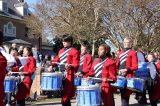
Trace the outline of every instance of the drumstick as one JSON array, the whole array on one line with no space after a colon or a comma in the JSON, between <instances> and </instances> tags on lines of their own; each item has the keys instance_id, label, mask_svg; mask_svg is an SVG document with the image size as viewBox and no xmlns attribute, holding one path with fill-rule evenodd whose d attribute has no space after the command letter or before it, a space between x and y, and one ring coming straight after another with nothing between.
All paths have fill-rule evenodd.
<instances>
[{"instance_id":1,"label":"drumstick","mask_svg":"<svg viewBox=\"0 0 160 106\"><path fill-rule=\"evenodd\" d=\"M24 74L28 74L28 72L11 72L11 74L18 74L23 73Z\"/></svg>"},{"instance_id":2,"label":"drumstick","mask_svg":"<svg viewBox=\"0 0 160 106\"><path fill-rule=\"evenodd\" d=\"M102 80L102 78L90 77L89 78L97 80Z\"/></svg>"},{"instance_id":3,"label":"drumstick","mask_svg":"<svg viewBox=\"0 0 160 106\"><path fill-rule=\"evenodd\" d=\"M18 69L20 70L24 68L24 66L22 66Z\"/></svg>"},{"instance_id":4,"label":"drumstick","mask_svg":"<svg viewBox=\"0 0 160 106\"><path fill-rule=\"evenodd\" d=\"M88 78L90 78L98 80L102 80L102 78L90 77ZM107 81L114 81L111 79L107 79Z\"/></svg>"},{"instance_id":5,"label":"drumstick","mask_svg":"<svg viewBox=\"0 0 160 106\"><path fill-rule=\"evenodd\" d=\"M59 65L65 65L66 63L55 62L51 62ZM68 64L71 65L73 64Z\"/></svg>"}]
</instances>

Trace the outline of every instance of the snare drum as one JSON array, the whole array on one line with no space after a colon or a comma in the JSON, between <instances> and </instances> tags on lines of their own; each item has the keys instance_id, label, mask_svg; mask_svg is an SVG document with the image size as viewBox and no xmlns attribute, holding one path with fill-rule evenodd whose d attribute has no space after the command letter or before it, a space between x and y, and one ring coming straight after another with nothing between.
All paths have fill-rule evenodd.
<instances>
[{"instance_id":1,"label":"snare drum","mask_svg":"<svg viewBox=\"0 0 160 106\"><path fill-rule=\"evenodd\" d=\"M145 80L144 79L136 78L127 78L127 88L133 91L143 92L145 84Z\"/></svg>"},{"instance_id":2,"label":"snare drum","mask_svg":"<svg viewBox=\"0 0 160 106\"><path fill-rule=\"evenodd\" d=\"M41 82L41 89L45 91L60 90L62 83L62 73L58 72L60 73L56 72L54 73L42 73Z\"/></svg>"},{"instance_id":3,"label":"snare drum","mask_svg":"<svg viewBox=\"0 0 160 106\"><path fill-rule=\"evenodd\" d=\"M126 87L127 82L126 78L121 76L117 76L117 79L115 83L111 83L112 86L117 88L124 89L122 88Z\"/></svg>"},{"instance_id":4,"label":"snare drum","mask_svg":"<svg viewBox=\"0 0 160 106\"><path fill-rule=\"evenodd\" d=\"M90 79L87 83L86 78L81 78L81 86L85 86L94 85L94 80L92 79Z\"/></svg>"},{"instance_id":5,"label":"snare drum","mask_svg":"<svg viewBox=\"0 0 160 106\"><path fill-rule=\"evenodd\" d=\"M149 68L148 67L149 63L147 62L142 62L138 64L138 69L135 73L135 77L140 78L147 79L149 76Z\"/></svg>"},{"instance_id":6,"label":"snare drum","mask_svg":"<svg viewBox=\"0 0 160 106\"><path fill-rule=\"evenodd\" d=\"M74 77L74 85L76 86L80 86L81 82L81 78L80 77L76 77L75 79Z\"/></svg>"},{"instance_id":7,"label":"snare drum","mask_svg":"<svg viewBox=\"0 0 160 106\"><path fill-rule=\"evenodd\" d=\"M88 86L78 86L77 89L77 106L96 106L100 105L101 100L100 95L100 87L96 85L92 85Z\"/></svg>"},{"instance_id":8,"label":"snare drum","mask_svg":"<svg viewBox=\"0 0 160 106\"><path fill-rule=\"evenodd\" d=\"M16 81L15 77L11 76L6 76L5 79L4 83L5 93L11 93L15 91L16 89Z\"/></svg>"}]
</instances>

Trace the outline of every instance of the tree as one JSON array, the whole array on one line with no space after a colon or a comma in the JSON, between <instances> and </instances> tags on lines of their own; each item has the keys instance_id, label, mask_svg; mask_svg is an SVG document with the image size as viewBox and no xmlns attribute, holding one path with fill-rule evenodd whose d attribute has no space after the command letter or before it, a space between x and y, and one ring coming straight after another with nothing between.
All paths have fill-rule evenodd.
<instances>
[{"instance_id":1,"label":"tree","mask_svg":"<svg viewBox=\"0 0 160 106\"><path fill-rule=\"evenodd\" d=\"M86 39L92 44L93 49L92 50L92 55L94 55L95 47L95 42L99 39L103 37L107 37L107 31L104 26L103 23L102 17L103 7L105 7L106 1L104 0L39 0L35 6L36 10L35 8L36 13L35 16L42 22L43 26L47 26L47 29L51 31L52 33L52 35L56 36L61 37L62 34L68 33L72 34L77 41L80 41L80 39Z\"/></svg>"},{"instance_id":2,"label":"tree","mask_svg":"<svg viewBox=\"0 0 160 106\"><path fill-rule=\"evenodd\" d=\"M159 0L111 0L113 1L108 1L108 6L106 7L106 11L104 19L105 24L107 29L110 33L109 37L114 43L117 48L123 48L122 43L122 41L125 36L129 36L133 38L134 44L133 46L136 48L141 48L141 47L145 48L149 51L151 51L155 50L158 46L160 39L159 33L160 23L160 9L159 4L160 4Z\"/></svg>"},{"instance_id":3,"label":"tree","mask_svg":"<svg viewBox=\"0 0 160 106\"><path fill-rule=\"evenodd\" d=\"M42 27L41 29L49 31L51 36L55 36L60 38L62 34L68 33L73 35L76 41L80 43L81 39L89 40L88 41L92 46L92 55L94 55L95 49L100 42L105 42L108 38L112 43L118 50L123 48L122 42L125 36L129 36L133 38L134 48L142 48L140 47L146 48L150 51L157 50L160 39L159 33L160 23L160 13L159 0L39 0L35 6L35 16Z\"/></svg>"},{"instance_id":4,"label":"tree","mask_svg":"<svg viewBox=\"0 0 160 106\"><path fill-rule=\"evenodd\" d=\"M25 21L23 22L26 24L27 28L27 35L30 37L35 37L33 38L41 37L42 33L43 24L42 23L35 15L30 15L24 18Z\"/></svg>"}]
</instances>

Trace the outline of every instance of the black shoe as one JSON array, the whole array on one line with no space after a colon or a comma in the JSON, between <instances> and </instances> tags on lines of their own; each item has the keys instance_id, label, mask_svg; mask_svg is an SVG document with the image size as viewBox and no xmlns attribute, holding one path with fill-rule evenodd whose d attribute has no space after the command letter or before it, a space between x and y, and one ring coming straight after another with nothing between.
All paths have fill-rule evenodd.
<instances>
[{"instance_id":1,"label":"black shoe","mask_svg":"<svg viewBox=\"0 0 160 106\"><path fill-rule=\"evenodd\" d=\"M148 101L138 101L139 104L143 104L143 105L148 103L146 102Z\"/></svg>"}]
</instances>

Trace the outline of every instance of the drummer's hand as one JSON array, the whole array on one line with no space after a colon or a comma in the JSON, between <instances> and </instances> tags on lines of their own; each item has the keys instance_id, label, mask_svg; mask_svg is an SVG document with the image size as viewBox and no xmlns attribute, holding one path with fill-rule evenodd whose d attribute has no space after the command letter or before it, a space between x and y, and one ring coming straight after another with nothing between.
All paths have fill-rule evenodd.
<instances>
[{"instance_id":1,"label":"drummer's hand","mask_svg":"<svg viewBox=\"0 0 160 106\"><path fill-rule=\"evenodd\" d=\"M71 69L72 65L67 63L65 65L66 70L67 69Z\"/></svg>"},{"instance_id":2,"label":"drummer's hand","mask_svg":"<svg viewBox=\"0 0 160 106\"><path fill-rule=\"evenodd\" d=\"M127 69L123 69L119 70L121 73L126 73L127 71Z\"/></svg>"},{"instance_id":3,"label":"drummer's hand","mask_svg":"<svg viewBox=\"0 0 160 106\"><path fill-rule=\"evenodd\" d=\"M49 66L48 69L49 72L53 71L52 70L52 66Z\"/></svg>"},{"instance_id":4,"label":"drummer's hand","mask_svg":"<svg viewBox=\"0 0 160 106\"><path fill-rule=\"evenodd\" d=\"M77 77L82 73L78 72L74 74L76 75L75 76Z\"/></svg>"},{"instance_id":5,"label":"drummer's hand","mask_svg":"<svg viewBox=\"0 0 160 106\"><path fill-rule=\"evenodd\" d=\"M107 80L107 78L103 78L102 81L106 82Z\"/></svg>"},{"instance_id":6,"label":"drummer's hand","mask_svg":"<svg viewBox=\"0 0 160 106\"><path fill-rule=\"evenodd\" d=\"M21 72L18 74L21 76L24 74Z\"/></svg>"},{"instance_id":7,"label":"drummer's hand","mask_svg":"<svg viewBox=\"0 0 160 106\"><path fill-rule=\"evenodd\" d=\"M86 80L86 82L90 82L88 81L92 78L87 77Z\"/></svg>"},{"instance_id":8,"label":"drummer's hand","mask_svg":"<svg viewBox=\"0 0 160 106\"><path fill-rule=\"evenodd\" d=\"M7 74L10 75L13 73L10 71L9 70Z\"/></svg>"}]
</instances>

